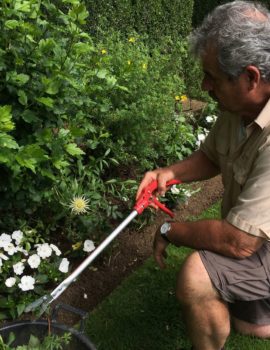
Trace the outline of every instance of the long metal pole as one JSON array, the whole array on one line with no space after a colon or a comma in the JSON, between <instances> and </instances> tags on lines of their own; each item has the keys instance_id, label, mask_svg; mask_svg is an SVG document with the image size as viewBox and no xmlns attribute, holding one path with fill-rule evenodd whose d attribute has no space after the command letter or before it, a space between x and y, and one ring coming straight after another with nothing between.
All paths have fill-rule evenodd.
<instances>
[{"instance_id":1,"label":"long metal pole","mask_svg":"<svg viewBox=\"0 0 270 350\"><path fill-rule=\"evenodd\" d=\"M129 215L111 234L92 252L74 271L57 287L53 290L50 294L53 300L59 297L68 286L73 282L94 259L102 252L119 233L139 214L136 210L133 210Z\"/></svg>"}]
</instances>

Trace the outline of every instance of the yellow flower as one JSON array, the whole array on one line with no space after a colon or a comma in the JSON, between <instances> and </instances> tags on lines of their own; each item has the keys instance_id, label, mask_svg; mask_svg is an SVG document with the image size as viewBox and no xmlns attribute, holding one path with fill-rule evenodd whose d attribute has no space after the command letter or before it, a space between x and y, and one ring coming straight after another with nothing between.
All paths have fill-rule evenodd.
<instances>
[{"instance_id":1,"label":"yellow flower","mask_svg":"<svg viewBox=\"0 0 270 350\"><path fill-rule=\"evenodd\" d=\"M72 245L72 250L77 250L82 246L82 242L78 242Z\"/></svg>"},{"instance_id":2,"label":"yellow flower","mask_svg":"<svg viewBox=\"0 0 270 350\"><path fill-rule=\"evenodd\" d=\"M127 61L128 65L131 65L131 61L129 60Z\"/></svg>"},{"instance_id":3,"label":"yellow flower","mask_svg":"<svg viewBox=\"0 0 270 350\"><path fill-rule=\"evenodd\" d=\"M136 40L134 37L130 37L128 40L130 43L134 43Z\"/></svg>"},{"instance_id":4,"label":"yellow flower","mask_svg":"<svg viewBox=\"0 0 270 350\"><path fill-rule=\"evenodd\" d=\"M175 101L180 101L180 96L176 95L178 96L175 96Z\"/></svg>"},{"instance_id":5,"label":"yellow flower","mask_svg":"<svg viewBox=\"0 0 270 350\"><path fill-rule=\"evenodd\" d=\"M147 69L147 64L145 62L142 66L143 69Z\"/></svg>"},{"instance_id":6,"label":"yellow flower","mask_svg":"<svg viewBox=\"0 0 270 350\"><path fill-rule=\"evenodd\" d=\"M101 52L104 56L107 52L105 49L102 49Z\"/></svg>"},{"instance_id":7,"label":"yellow flower","mask_svg":"<svg viewBox=\"0 0 270 350\"><path fill-rule=\"evenodd\" d=\"M181 102L184 102L188 100L186 99L188 99L186 95L181 95Z\"/></svg>"},{"instance_id":8,"label":"yellow flower","mask_svg":"<svg viewBox=\"0 0 270 350\"><path fill-rule=\"evenodd\" d=\"M74 213L77 215L83 214L87 212L89 209L89 204L88 206L89 200L87 199L83 196L75 196L72 200L69 206L69 207L73 213Z\"/></svg>"}]
</instances>

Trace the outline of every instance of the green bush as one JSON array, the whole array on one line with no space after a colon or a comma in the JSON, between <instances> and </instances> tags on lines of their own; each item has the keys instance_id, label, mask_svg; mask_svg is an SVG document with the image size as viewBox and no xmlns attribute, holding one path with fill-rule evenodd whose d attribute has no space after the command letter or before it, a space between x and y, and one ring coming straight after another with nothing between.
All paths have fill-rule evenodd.
<instances>
[{"instance_id":1,"label":"green bush","mask_svg":"<svg viewBox=\"0 0 270 350\"><path fill-rule=\"evenodd\" d=\"M138 0L121 0L117 1L111 0L100 0L98 1L92 0L87 2L87 6L89 10L89 28L90 32L97 36L104 31L105 33L114 30L120 31L123 36L127 36L130 32L135 31L140 35L147 34L149 43L153 46L158 45L161 37L166 36L170 36L174 39L183 38L190 32L193 6L193 0L188 1L182 0L175 0L168 2L161 0L150 0L146 1Z\"/></svg>"},{"instance_id":2,"label":"green bush","mask_svg":"<svg viewBox=\"0 0 270 350\"><path fill-rule=\"evenodd\" d=\"M55 3L48 0L41 3L37 0L4 0L0 7L0 70L1 121L0 134L0 166L2 177L0 188L1 198L0 208L1 218L0 226L5 230L26 226L35 227L41 231L61 230L73 240L77 240L84 234L97 236L98 228L104 229L104 224L120 216L127 197L131 194L133 200L135 190L134 181L129 180L133 167L139 167L139 174L157 164L165 164L171 160L180 158L189 153L196 140L180 111L174 114L175 96L185 94L185 88L182 77L183 69L182 57L186 56L186 44L180 40L172 42L170 38L163 38L159 48L149 50L142 37L135 34L123 40L121 35L112 33L94 45L91 37L83 30L88 16L85 6L76 0ZM85 205L86 215L73 215L71 211L75 198L86 199Z\"/></svg>"}]
</instances>

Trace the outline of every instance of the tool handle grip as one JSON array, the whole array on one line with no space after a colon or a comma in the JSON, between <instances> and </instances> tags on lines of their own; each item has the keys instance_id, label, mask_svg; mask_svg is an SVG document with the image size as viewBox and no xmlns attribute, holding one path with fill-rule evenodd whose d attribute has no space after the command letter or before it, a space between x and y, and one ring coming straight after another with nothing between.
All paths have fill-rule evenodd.
<instances>
[{"instance_id":1,"label":"tool handle grip","mask_svg":"<svg viewBox=\"0 0 270 350\"><path fill-rule=\"evenodd\" d=\"M158 184L157 180L153 180L150 184L146 186L143 190L134 207L134 208L140 215L150 204L154 204L157 206L163 211L172 217L174 216L174 213L170 210L163 204L159 202L155 195L153 195L153 192L158 189ZM167 187L169 187L176 184L180 184L182 182L174 179L169 181L166 184Z\"/></svg>"}]
</instances>

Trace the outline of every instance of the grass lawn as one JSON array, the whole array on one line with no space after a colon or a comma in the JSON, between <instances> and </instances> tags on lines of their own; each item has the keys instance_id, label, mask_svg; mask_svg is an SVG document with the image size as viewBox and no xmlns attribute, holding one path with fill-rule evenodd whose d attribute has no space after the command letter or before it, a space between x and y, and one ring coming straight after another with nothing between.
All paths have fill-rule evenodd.
<instances>
[{"instance_id":1,"label":"grass lawn","mask_svg":"<svg viewBox=\"0 0 270 350\"><path fill-rule=\"evenodd\" d=\"M90 314L87 323L86 331L89 337L96 346L98 350L176 350L181 347L189 348L190 344L186 336L186 331L182 320L181 309L175 297L175 286L177 273L181 264L187 255L191 250L187 248L178 248L170 246L168 252L167 265L167 269L161 270L157 267L152 258L148 259L143 266L126 279L123 282L119 287ZM270 340L262 340L238 335L232 332L226 344L226 350L270 350ZM217 204L203 213L199 218L205 218L218 217L219 209L219 204Z\"/></svg>"}]
</instances>

